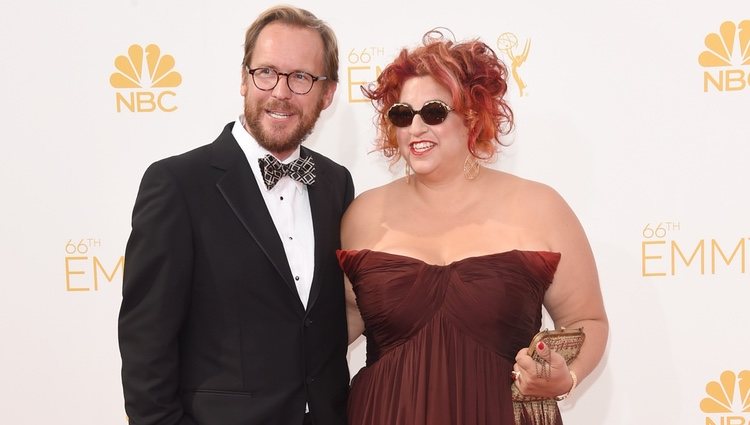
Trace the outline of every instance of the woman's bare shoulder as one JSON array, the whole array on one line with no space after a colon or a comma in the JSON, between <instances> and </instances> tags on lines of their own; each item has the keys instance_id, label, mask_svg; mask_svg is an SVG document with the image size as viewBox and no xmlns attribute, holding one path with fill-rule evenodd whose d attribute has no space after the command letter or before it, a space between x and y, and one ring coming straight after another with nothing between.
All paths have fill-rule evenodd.
<instances>
[{"instance_id":1,"label":"woman's bare shoulder","mask_svg":"<svg viewBox=\"0 0 750 425\"><path fill-rule=\"evenodd\" d=\"M356 196L346 212L345 217L354 217L367 216L377 212L378 209L383 207L386 201L395 191L395 183L399 182L397 181L366 190Z\"/></svg>"},{"instance_id":2,"label":"woman's bare shoulder","mask_svg":"<svg viewBox=\"0 0 750 425\"><path fill-rule=\"evenodd\" d=\"M350 205L342 219L342 243L350 248L366 244L372 238L382 233L382 227L386 221L386 216L394 206L399 204L395 201L400 195L399 185L404 184L400 179L390 183L367 190L359 194Z\"/></svg>"},{"instance_id":3,"label":"woman's bare shoulder","mask_svg":"<svg viewBox=\"0 0 750 425\"><path fill-rule=\"evenodd\" d=\"M500 198L511 199L517 201L523 205L538 206L540 202L550 206L556 204L564 203L564 201L558 192L548 184L542 182L521 177L517 175L502 171L494 170L488 170L490 190L503 194Z\"/></svg>"}]
</instances>

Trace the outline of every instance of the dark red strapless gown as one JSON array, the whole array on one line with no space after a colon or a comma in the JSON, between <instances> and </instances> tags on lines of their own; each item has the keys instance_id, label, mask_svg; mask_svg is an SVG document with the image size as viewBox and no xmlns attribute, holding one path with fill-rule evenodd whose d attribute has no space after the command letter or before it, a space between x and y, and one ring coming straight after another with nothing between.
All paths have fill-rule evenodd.
<instances>
[{"instance_id":1,"label":"dark red strapless gown","mask_svg":"<svg viewBox=\"0 0 750 425\"><path fill-rule=\"evenodd\" d=\"M544 294L551 283L560 257L558 253L517 250L468 258L443 266L431 265L411 257L370 250L338 251L340 264L352 283L360 312L364 321L367 340L367 364L353 377L348 405L349 425L514 425L510 374L517 351L528 344L541 325L541 311ZM562 423L558 411L556 421Z\"/></svg>"}]
</instances>

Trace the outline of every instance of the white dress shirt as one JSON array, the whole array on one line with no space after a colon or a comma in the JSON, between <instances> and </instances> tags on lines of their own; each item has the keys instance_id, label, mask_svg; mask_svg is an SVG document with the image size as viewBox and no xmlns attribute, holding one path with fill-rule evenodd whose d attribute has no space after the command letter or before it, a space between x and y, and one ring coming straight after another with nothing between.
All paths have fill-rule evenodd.
<instances>
[{"instance_id":1,"label":"white dress shirt","mask_svg":"<svg viewBox=\"0 0 750 425\"><path fill-rule=\"evenodd\" d=\"M259 159L265 157L269 152L258 144L243 126L244 119L242 115L235 123L232 130L232 134L239 144L246 156L256 181L283 245L298 294L306 309L308 301L314 270L314 233L307 186L286 176L281 178L272 189L268 190L264 183L259 164ZM282 162L286 164L291 162L300 157L300 147Z\"/></svg>"}]
</instances>

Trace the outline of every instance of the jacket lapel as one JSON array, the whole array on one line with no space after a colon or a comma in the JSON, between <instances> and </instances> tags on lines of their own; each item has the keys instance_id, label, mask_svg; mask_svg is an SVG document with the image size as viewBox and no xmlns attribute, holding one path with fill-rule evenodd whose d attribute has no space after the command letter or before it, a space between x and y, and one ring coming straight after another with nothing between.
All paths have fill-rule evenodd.
<instances>
[{"instance_id":1,"label":"jacket lapel","mask_svg":"<svg viewBox=\"0 0 750 425\"><path fill-rule=\"evenodd\" d=\"M283 246L259 189L245 155L239 145L231 134L232 123L229 123L214 144L214 153L212 161L212 166L225 170L224 175L217 181L216 186L244 227L253 238L269 260L274 266L301 306Z\"/></svg>"},{"instance_id":2,"label":"jacket lapel","mask_svg":"<svg viewBox=\"0 0 750 425\"><path fill-rule=\"evenodd\" d=\"M326 220L330 212L330 208L326 202L326 192L323 188L329 187L330 183L326 181L327 176L318 161L316 164L316 182L308 187L308 193L310 204L314 235L314 271L309 298L308 297L307 311L311 310L317 299L321 289L321 272L323 269L323 265L322 261L328 253L324 252L325 248L332 246L329 241L332 229L325 225ZM301 155L306 157L312 155L303 146Z\"/></svg>"}]
</instances>

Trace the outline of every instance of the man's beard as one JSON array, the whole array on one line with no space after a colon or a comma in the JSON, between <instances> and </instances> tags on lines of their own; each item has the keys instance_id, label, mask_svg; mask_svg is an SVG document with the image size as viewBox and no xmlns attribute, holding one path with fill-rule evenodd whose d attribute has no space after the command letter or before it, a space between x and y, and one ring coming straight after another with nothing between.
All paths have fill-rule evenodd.
<instances>
[{"instance_id":1,"label":"man's beard","mask_svg":"<svg viewBox=\"0 0 750 425\"><path fill-rule=\"evenodd\" d=\"M310 135L323 109L324 101L322 95L314 109L309 114L301 115L301 111L287 103L275 100L270 100L264 105L255 104L253 108L246 101L244 114L247 128L261 147L273 153L287 152L295 149ZM261 120L267 109L293 113L300 117L300 120L295 128L289 129L284 126L272 126L268 129L263 127Z\"/></svg>"}]
</instances>

